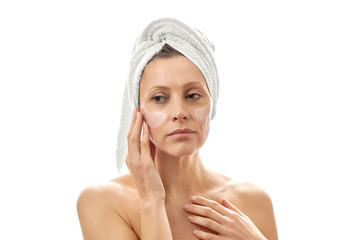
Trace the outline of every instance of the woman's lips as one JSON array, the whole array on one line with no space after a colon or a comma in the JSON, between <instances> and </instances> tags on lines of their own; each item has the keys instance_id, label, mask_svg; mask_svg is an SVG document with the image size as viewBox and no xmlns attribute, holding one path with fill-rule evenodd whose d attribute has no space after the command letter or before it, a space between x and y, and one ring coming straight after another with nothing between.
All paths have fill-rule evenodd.
<instances>
[{"instance_id":1,"label":"woman's lips","mask_svg":"<svg viewBox=\"0 0 360 240\"><path fill-rule=\"evenodd\" d=\"M196 132L190 129L178 129L172 132L167 136L169 136L173 137L177 139L182 139L187 138L191 136Z\"/></svg>"},{"instance_id":2,"label":"woman's lips","mask_svg":"<svg viewBox=\"0 0 360 240\"><path fill-rule=\"evenodd\" d=\"M168 136L177 135L183 135L185 136L190 135L196 132L190 129L178 129L174 131L169 134L168 135Z\"/></svg>"},{"instance_id":3,"label":"woman's lips","mask_svg":"<svg viewBox=\"0 0 360 240\"><path fill-rule=\"evenodd\" d=\"M191 133L178 133L170 135L168 136L170 137L178 140L181 139L186 139L191 137L195 134L193 132Z\"/></svg>"}]
</instances>

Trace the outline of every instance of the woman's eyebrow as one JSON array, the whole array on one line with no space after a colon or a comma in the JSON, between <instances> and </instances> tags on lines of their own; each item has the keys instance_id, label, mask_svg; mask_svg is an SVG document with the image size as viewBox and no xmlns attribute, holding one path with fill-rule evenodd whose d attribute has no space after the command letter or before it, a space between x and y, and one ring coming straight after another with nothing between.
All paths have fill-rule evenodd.
<instances>
[{"instance_id":1,"label":"woman's eyebrow","mask_svg":"<svg viewBox=\"0 0 360 240\"><path fill-rule=\"evenodd\" d=\"M147 91L149 92L155 89L167 90L171 89L169 87L161 85L157 85L152 87Z\"/></svg>"},{"instance_id":2,"label":"woman's eyebrow","mask_svg":"<svg viewBox=\"0 0 360 240\"><path fill-rule=\"evenodd\" d=\"M191 82L187 83L182 87L184 88L188 88L192 86L199 86L207 88L205 87L207 86L202 83L197 81L195 82Z\"/></svg>"},{"instance_id":3,"label":"woman's eyebrow","mask_svg":"<svg viewBox=\"0 0 360 240\"><path fill-rule=\"evenodd\" d=\"M194 86L199 86L207 88L205 87L207 86L202 83L197 81L194 81L192 82L187 83L181 87L185 88L183 89L188 88ZM163 90L170 90L170 88L166 86L162 85L154 85L156 86L152 86L148 91L149 92L155 89L158 90L158 89Z\"/></svg>"}]
</instances>

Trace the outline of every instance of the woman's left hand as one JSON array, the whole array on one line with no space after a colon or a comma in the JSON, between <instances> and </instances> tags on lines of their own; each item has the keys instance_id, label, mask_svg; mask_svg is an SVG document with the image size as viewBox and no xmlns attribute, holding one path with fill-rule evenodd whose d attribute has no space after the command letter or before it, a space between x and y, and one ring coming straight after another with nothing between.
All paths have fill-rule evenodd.
<instances>
[{"instance_id":1,"label":"woman's left hand","mask_svg":"<svg viewBox=\"0 0 360 240\"><path fill-rule=\"evenodd\" d=\"M194 204L184 206L185 211L197 215L190 215L189 220L191 223L199 225L214 231L219 234L210 233L199 230L195 230L194 233L197 238L207 240L258 240L267 240L264 236L250 219L236 207L225 198L222 199L221 204L203 197L193 197L191 200Z\"/></svg>"}]
</instances>

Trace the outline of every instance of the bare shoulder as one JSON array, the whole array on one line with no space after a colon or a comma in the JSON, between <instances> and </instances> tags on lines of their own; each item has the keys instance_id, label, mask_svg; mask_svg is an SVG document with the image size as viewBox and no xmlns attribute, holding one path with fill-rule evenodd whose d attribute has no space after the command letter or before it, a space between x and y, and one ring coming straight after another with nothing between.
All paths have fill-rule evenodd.
<instances>
[{"instance_id":1,"label":"bare shoulder","mask_svg":"<svg viewBox=\"0 0 360 240\"><path fill-rule=\"evenodd\" d=\"M78 208L85 207L93 209L96 208L103 208L103 210L111 209L124 218L128 223L131 220L127 218L128 216L127 210L129 210L129 204L134 203L138 195L137 190L132 180L131 175L126 174L113 179L112 179L107 182L99 183L88 186L80 193L77 204Z\"/></svg>"},{"instance_id":2,"label":"bare shoulder","mask_svg":"<svg viewBox=\"0 0 360 240\"><path fill-rule=\"evenodd\" d=\"M251 202L255 204L258 202L259 203L271 203L271 199L267 192L259 186L252 183L246 182L235 182L233 181L229 183L230 190L234 193L236 197L240 198L242 201Z\"/></svg>"},{"instance_id":3,"label":"bare shoulder","mask_svg":"<svg viewBox=\"0 0 360 240\"><path fill-rule=\"evenodd\" d=\"M259 205L268 207L272 207L271 199L267 192L259 186L249 182L243 182L235 181L229 177L213 170L207 169L210 174L211 178L216 180L217 186L215 189L216 192L221 194L224 196L217 196L220 197L226 197L233 201L244 208L254 208L258 209Z\"/></svg>"},{"instance_id":4,"label":"bare shoulder","mask_svg":"<svg viewBox=\"0 0 360 240\"><path fill-rule=\"evenodd\" d=\"M129 210L134 202L134 199L130 200L136 193L131 184L131 179L125 175L104 183L95 184L87 187L81 192L78 198L77 205L78 214L84 238L85 239L138 239L132 228L129 214Z\"/></svg>"},{"instance_id":5,"label":"bare shoulder","mask_svg":"<svg viewBox=\"0 0 360 240\"><path fill-rule=\"evenodd\" d=\"M247 182L243 182L235 181L229 177L213 170L209 169L208 170L214 180L215 178L218 184L219 183L220 188L224 189L226 193L225 195L230 198L239 200L244 201L248 200L252 201L256 200L271 201L269 196L266 192L265 190L254 184Z\"/></svg>"},{"instance_id":6,"label":"bare shoulder","mask_svg":"<svg viewBox=\"0 0 360 240\"><path fill-rule=\"evenodd\" d=\"M79 196L78 200L78 204L84 203L89 204L97 204L101 203L101 206L111 207L116 208L117 211L122 209L115 206L121 206L126 203L128 199L133 197L133 195L136 195L137 191L132 182L131 176L127 174L128 175L123 175L116 178L112 179L107 182L99 183L88 186L84 189L82 191Z\"/></svg>"},{"instance_id":7,"label":"bare shoulder","mask_svg":"<svg viewBox=\"0 0 360 240\"><path fill-rule=\"evenodd\" d=\"M277 231L274 212L273 208L272 201L269 195L265 190L258 186L254 184L247 182L229 182L230 195L230 199L243 213L249 217L263 234L269 239L277 239Z\"/></svg>"}]
</instances>

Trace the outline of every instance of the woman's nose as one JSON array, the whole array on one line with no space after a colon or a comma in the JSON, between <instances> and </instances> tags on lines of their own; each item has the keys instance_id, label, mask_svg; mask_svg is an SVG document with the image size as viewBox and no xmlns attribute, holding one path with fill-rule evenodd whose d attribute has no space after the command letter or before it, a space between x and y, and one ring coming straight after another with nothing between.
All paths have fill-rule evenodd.
<instances>
[{"instance_id":1,"label":"woman's nose","mask_svg":"<svg viewBox=\"0 0 360 240\"><path fill-rule=\"evenodd\" d=\"M172 113L171 119L174 121L182 121L187 120L189 119L189 115L187 110L186 109L184 105L181 101L177 101L169 107L173 108L172 109L171 113Z\"/></svg>"},{"instance_id":2,"label":"woman's nose","mask_svg":"<svg viewBox=\"0 0 360 240\"><path fill-rule=\"evenodd\" d=\"M175 114L172 119L174 120L172 121L177 121L177 120L181 121L189 119L188 118L188 114L184 112L179 112Z\"/></svg>"}]
</instances>

